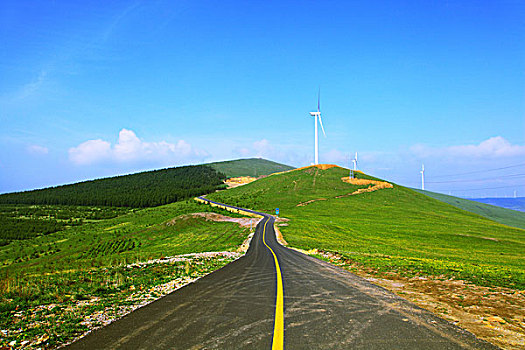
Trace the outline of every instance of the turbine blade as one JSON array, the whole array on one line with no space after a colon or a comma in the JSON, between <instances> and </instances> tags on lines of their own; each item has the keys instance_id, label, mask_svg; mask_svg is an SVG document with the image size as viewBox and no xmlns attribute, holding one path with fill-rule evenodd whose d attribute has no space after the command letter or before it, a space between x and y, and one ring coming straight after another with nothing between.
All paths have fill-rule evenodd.
<instances>
[{"instance_id":1,"label":"turbine blade","mask_svg":"<svg viewBox=\"0 0 525 350\"><path fill-rule=\"evenodd\" d=\"M319 86L318 95L318 106L317 110L319 113L320 109L320 88Z\"/></svg>"},{"instance_id":2,"label":"turbine blade","mask_svg":"<svg viewBox=\"0 0 525 350\"><path fill-rule=\"evenodd\" d=\"M319 122L324 135L326 138L326 134L322 123L321 114L319 114Z\"/></svg>"}]
</instances>

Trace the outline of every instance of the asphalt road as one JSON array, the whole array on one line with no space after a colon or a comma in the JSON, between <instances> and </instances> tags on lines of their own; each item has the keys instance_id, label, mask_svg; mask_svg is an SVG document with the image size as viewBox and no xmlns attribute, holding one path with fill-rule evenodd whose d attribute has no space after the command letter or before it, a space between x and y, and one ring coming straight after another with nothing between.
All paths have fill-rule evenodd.
<instances>
[{"instance_id":1,"label":"asphalt road","mask_svg":"<svg viewBox=\"0 0 525 350\"><path fill-rule=\"evenodd\" d=\"M219 270L148 305L99 330L93 332L67 347L71 349L266 349L277 348L298 349L492 349L496 348L451 324L375 285L342 269L279 245L275 238L272 217L266 216L258 225L247 254ZM282 282L279 297L279 274Z\"/></svg>"}]
</instances>

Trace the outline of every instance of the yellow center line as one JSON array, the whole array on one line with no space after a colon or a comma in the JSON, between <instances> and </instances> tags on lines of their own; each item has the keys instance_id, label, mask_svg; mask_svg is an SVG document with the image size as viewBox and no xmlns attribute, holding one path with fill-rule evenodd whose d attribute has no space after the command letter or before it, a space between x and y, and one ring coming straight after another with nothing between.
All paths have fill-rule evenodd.
<instances>
[{"instance_id":1,"label":"yellow center line","mask_svg":"<svg viewBox=\"0 0 525 350\"><path fill-rule=\"evenodd\" d=\"M270 219L267 219L264 225L263 232L263 242L265 246L269 249L272 254L274 258L275 265L276 271L277 287L276 302L275 310L274 329L273 335L272 350L279 350L284 349L284 299L283 292L282 277L280 268L276 254L274 252L268 245L265 241L265 237L266 225Z\"/></svg>"}]
</instances>

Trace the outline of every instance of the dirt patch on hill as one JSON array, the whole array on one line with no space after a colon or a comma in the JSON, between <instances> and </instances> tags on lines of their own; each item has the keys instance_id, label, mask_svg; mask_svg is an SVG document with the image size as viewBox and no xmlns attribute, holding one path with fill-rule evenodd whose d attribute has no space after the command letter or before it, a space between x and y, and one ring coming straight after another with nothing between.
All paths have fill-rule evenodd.
<instances>
[{"instance_id":1,"label":"dirt patch on hill","mask_svg":"<svg viewBox=\"0 0 525 350\"><path fill-rule=\"evenodd\" d=\"M305 206L314 202L319 201L323 201L328 199L324 198L318 198L320 199L315 199L300 203L295 206L301 207L299 206Z\"/></svg>"},{"instance_id":2,"label":"dirt patch on hill","mask_svg":"<svg viewBox=\"0 0 525 350\"><path fill-rule=\"evenodd\" d=\"M458 326L469 331L478 337L494 344L504 349L525 349L525 291L498 287L485 287L476 285L460 280L447 279L442 276L427 276L405 277L392 272L386 273L381 273L348 260L337 254L313 250L304 253L315 255L320 255L333 264L345 268L375 284L379 285Z\"/></svg>"},{"instance_id":3,"label":"dirt patch on hill","mask_svg":"<svg viewBox=\"0 0 525 350\"><path fill-rule=\"evenodd\" d=\"M308 169L313 170L314 168L322 170L326 170L328 169L337 167L338 168L343 168L339 166L334 164L319 164L317 165L312 165L298 168L280 172L275 173L268 175L270 176L277 175L281 174L295 171Z\"/></svg>"},{"instance_id":4,"label":"dirt patch on hill","mask_svg":"<svg viewBox=\"0 0 525 350\"><path fill-rule=\"evenodd\" d=\"M352 178L348 177L344 177L340 179L344 182L359 186L367 186L369 187L359 189L351 193L346 194L333 197L334 198L341 198L353 195L357 195L363 193L371 192L383 189L391 188L395 187L390 183L382 181ZM317 201L323 201L329 198L317 198L319 199L314 199L304 202L297 204L298 207L308 205ZM317 172L314 176L314 188L315 186L315 178Z\"/></svg>"},{"instance_id":5,"label":"dirt patch on hill","mask_svg":"<svg viewBox=\"0 0 525 350\"><path fill-rule=\"evenodd\" d=\"M236 177L230 178L224 181L224 182L228 187L228 189L244 185L253 182L257 180L257 178L249 176L244 176L240 177Z\"/></svg>"},{"instance_id":6,"label":"dirt patch on hill","mask_svg":"<svg viewBox=\"0 0 525 350\"><path fill-rule=\"evenodd\" d=\"M362 179L347 177L340 178L342 181L353 185L364 186L369 185L369 187L359 189L351 193L344 195L338 196L335 198L341 198L346 196L355 195L363 193L375 191L388 188L393 188L394 186L388 182L372 180Z\"/></svg>"},{"instance_id":7,"label":"dirt patch on hill","mask_svg":"<svg viewBox=\"0 0 525 350\"><path fill-rule=\"evenodd\" d=\"M216 213L208 212L202 212L200 213L195 213L182 215L169 221L166 225L172 225L178 220L182 220L193 217L199 217L203 218L208 221L209 220L219 222L233 222L238 224L242 227L246 228L255 227L260 220L261 219L249 218L235 218Z\"/></svg>"},{"instance_id":8,"label":"dirt patch on hill","mask_svg":"<svg viewBox=\"0 0 525 350\"><path fill-rule=\"evenodd\" d=\"M332 168L341 168L340 166L333 164L316 164L318 165L313 165L302 167L295 169L291 170L293 171L302 170L310 168L316 168L322 170L326 170Z\"/></svg>"}]
</instances>

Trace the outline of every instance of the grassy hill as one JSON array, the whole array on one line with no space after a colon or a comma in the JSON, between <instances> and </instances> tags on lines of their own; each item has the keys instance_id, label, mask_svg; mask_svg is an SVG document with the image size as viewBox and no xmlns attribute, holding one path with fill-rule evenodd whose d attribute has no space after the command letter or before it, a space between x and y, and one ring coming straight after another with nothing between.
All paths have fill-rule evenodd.
<instances>
[{"instance_id":1,"label":"grassy hill","mask_svg":"<svg viewBox=\"0 0 525 350\"><path fill-rule=\"evenodd\" d=\"M154 207L187 199L215 191L223 186L223 180L228 177L252 174L258 176L291 169L291 167L263 159L241 159L230 161L214 163L207 165L187 166L150 171L36 190L0 195L0 246L8 244L13 240L21 240L61 231L67 227L80 225L84 222L106 219L124 214L129 210L122 207L135 208Z\"/></svg>"},{"instance_id":2,"label":"grassy hill","mask_svg":"<svg viewBox=\"0 0 525 350\"><path fill-rule=\"evenodd\" d=\"M175 286L212 272L238 257L240 253L233 253L247 238L249 230L234 223L209 221L191 213L221 210L197 203L189 198L214 191L222 187L225 177L244 175L260 176L292 168L262 159L247 159L213 164L164 169L32 191L0 195L0 328L4 332L0 338L0 347L12 348L11 344L16 341L14 348L53 348L89 330L85 320L97 327L100 316L118 318L132 305L141 305L166 293ZM230 253L210 255L194 253L225 251ZM167 256L177 256L172 260L161 259Z\"/></svg>"},{"instance_id":3,"label":"grassy hill","mask_svg":"<svg viewBox=\"0 0 525 350\"><path fill-rule=\"evenodd\" d=\"M311 167L282 174L273 175L243 186L211 194L207 198L227 203L274 213L276 207L280 208L280 215L290 219L289 225L282 227L282 233L291 246L306 249L314 248L342 253L348 259L376 269L414 275L419 274L454 277L485 285L525 288L525 230L506 226L476 214L465 211L402 186L354 195L349 195L361 187L342 182L341 178L348 175L347 169L335 168L324 170ZM371 178L363 174L358 174L362 178Z\"/></svg>"},{"instance_id":4,"label":"grassy hill","mask_svg":"<svg viewBox=\"0 0 525 350\"><path fill-rule=\"evenodd\" d=\"M248 159L243 159L219 162L206 164L229 177L249 176L256 177L289 170L293 169L293 167L264 159L258 158L252 158Z\"/></svg>"},{"instance_id":5,"label":"grassy hill","mask_svg":"<svg viewBox=\"0 0 525 350\"><path fill-rule=\"evenodd\" d=\"M460 198L443 194L427 191L416 189L413 190L423 194L467 211L474 213L503 224L524 229L525 229L525 212L521 212L475 201Z\"/></svg>"},{"instance_id":6,"label":"grassy hill","mask_svg":"<svg viewBox=\"0 0 525 350\"><path fill-rule=\"evenodd\" d=\"M243 236L224 235L222 230L211 230L212 226L221 227L231 225L220 223L213 223L198 218L179 221L166 225L167 221L184 214L218 210L192 201L185 201L162 206L132 211L114 218L87 222L77 226L69 226L64 230L23 240L15 240L0 250L0 269L22 270L27 272L48 269L56 271L65 267L79 269L95 266L103 266L179 254L235 248L242 243ZM61 206L47 207L48 210L56 210Z\"/></svg>"}]
</instances>

